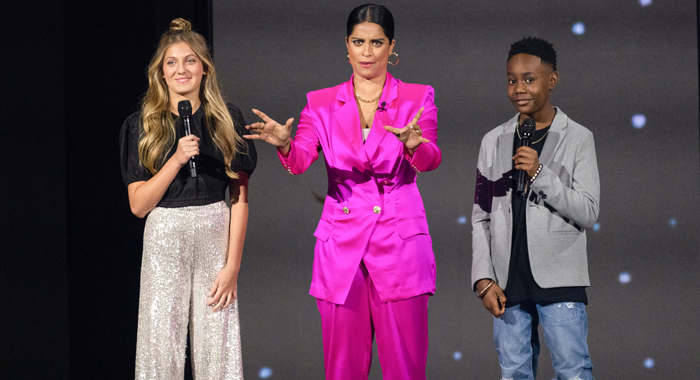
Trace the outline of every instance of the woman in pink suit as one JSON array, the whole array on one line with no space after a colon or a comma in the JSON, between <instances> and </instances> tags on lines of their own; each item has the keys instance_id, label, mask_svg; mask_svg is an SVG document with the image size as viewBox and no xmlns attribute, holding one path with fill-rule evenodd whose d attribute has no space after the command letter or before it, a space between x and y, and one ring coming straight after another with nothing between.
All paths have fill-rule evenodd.
<instances>
[{"instance_id":1,"label":"woman in pink suit","mask_svg":"<svg viewBox=\"0 0 700 380\"><path fill-rule=\"evenodd\" d=\"M292 174L302 174L318 157L318 151L323 151L326 163L329 185L320 222L314 234L317 239L310 295L316 296L322 323L326 379L366 379L370 370L373 337L376 332L379 355L384 379L424 379L428 347L427 305L429 296L435 292L435 262L423 203L416 184L417 174L437 168L441 161L441 152L437 145L437 109L434 104L434 92L431 86L403 83L386 72L390 58L396 60L393 17L384 6L367 4L354 9L348 18L346 44L353 75L350 80L337 86L312 92L307 95L308 103L302 113L295 138L291 139L292 119L281 125L260 111L253 111L265 121L246 126L259 134L244 137L263 140L275 146L282 164Z\"/></svg>"}]
</instances>

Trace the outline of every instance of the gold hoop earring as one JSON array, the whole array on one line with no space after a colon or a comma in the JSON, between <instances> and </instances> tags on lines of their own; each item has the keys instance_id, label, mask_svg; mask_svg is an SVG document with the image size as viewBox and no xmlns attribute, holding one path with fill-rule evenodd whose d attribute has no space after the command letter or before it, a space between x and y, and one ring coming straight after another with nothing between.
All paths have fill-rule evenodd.
<instances>
[{"instance_id":1,"label":"gold hoop earring","mask_svg":"<svg viewBox=\"0 0 700 380\"><path fill-rule=\"evenodd\" d=\"M391 58L391 55L395 55L397 57L397 61L395 63L390 61L390 58L388 61L389 64L393 65L397 65L399 62L400 61L399 56L396 52L392 52L390 55Z\"/></svg>"}]
</instances>

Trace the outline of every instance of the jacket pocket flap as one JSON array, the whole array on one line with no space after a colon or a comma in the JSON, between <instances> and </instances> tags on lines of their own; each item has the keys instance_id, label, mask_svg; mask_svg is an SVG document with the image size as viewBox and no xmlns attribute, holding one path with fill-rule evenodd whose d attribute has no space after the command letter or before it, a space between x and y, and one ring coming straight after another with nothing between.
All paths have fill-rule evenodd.
<instances>
[{"instance_id":1,"label":"jacket pocket flap","mask_svg":"<svg viewBox=\"0 0 700 380\"><path fill-rule=\"evenodd\" d=\"M422 234L429 235L429 230L426 218L416 217L416 218L412 218L401 221L396 224L397 231L402 239L406 239L410 237L415 235Z\"/></svg>"},{"instance_id":2,"label":"jacket pocket flap","mask_svg":"<svg viewBox=\"0 0 700 380\"><path fill-rule=\"evenodd\" d=\"M320 240L326 242L329 238L334 228L333 225L322 219L321 219L316 230L313 235L316 237Z\"/></svg>"}]
</instances>

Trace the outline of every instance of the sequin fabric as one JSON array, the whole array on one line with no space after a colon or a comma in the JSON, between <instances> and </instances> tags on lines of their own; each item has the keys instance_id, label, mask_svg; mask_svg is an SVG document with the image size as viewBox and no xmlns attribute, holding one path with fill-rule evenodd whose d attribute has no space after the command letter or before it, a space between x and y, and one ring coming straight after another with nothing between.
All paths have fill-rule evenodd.
<instances>
[{"instance_id":1,"label":"sequin fabric","mask_svg":"<svg viewBox=\"0 0 700 380\"><path fill-rule=\"evenodd\" d=\"M193 376L197 380L234 380L243 379L238 306L237 300L222 311L214 311L206 305L207 295L219 272L226 262L229 231L229 209L223 201L207 205L173 208L156 208L148 216L144 233L138 325L136 367L136 379L182 380L184 376L184 366L186 358L186 340L189 322Z\"/></svg>"}]
</instances>

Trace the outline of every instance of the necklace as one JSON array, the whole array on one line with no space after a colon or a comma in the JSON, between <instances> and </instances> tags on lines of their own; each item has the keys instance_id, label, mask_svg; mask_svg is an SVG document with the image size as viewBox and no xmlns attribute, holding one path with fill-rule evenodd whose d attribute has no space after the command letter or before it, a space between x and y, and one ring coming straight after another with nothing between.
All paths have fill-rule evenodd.
<instances>
[{"instance_id":1,"label":"necklace","mask_svg":"<svg viewBox=\"0 0 700 380\"><path fill-rule=\"evenodd\" d=\"M549 131L549 128L546 133L538 140L534 142L530 143L533 145L538 143L544 139L547 135ZM522 139L519 133L519 129L516 125L516 131L520 141Z\"/></svg>"},{"instance_id":2,"label":"necklace","mask_svg":"<svg viewBox=\"0 0 700 380\"><path fill-rule=\"evenodd\" d=\"M381 96L383 91L379 93L379 95L372 99L368 100L365 99L361 97L355 92L354 93L355 98L360 101L366 103L373 103L378 102Z\"/></svg>"}]
</instances>

